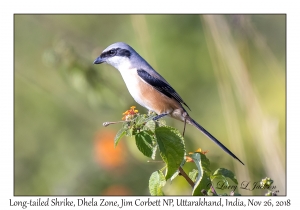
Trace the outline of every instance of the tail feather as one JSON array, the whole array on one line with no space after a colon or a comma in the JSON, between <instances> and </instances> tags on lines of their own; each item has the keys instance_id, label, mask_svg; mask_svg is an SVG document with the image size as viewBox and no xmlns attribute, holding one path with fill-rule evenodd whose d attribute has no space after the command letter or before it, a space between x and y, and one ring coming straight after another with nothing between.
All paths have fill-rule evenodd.
<instances>
[{"instance_id":1,"label":"tail feather","mask_svg":"<svg viewBox=\"0 0 300 210\"><path fill-rule=\"evenodd\" d=\"M201 131L203 133L213 141L219 146L227 153L244 165L244 163L237 157L226 147L211 134L195 121L190 117L188 115L186 121L191 124Z\"/></svg>"}]
</instances>

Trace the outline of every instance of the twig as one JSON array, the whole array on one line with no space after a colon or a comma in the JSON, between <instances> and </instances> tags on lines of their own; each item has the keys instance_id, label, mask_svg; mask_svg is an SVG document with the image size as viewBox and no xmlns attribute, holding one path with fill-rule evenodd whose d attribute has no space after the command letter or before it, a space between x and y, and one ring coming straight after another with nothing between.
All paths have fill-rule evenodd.
<instances>
[{"instance_id":1,"label":"twig","mask_svg":"<svg viewBox=\"0 0 300 210\"><path fill-rule=\"evenodd\" d=\"M218 195L215 190L212 184L210 188L211 190L211 191L215 197L216 196Z\"/></svg>"},{"instance_id":2,"label":"twig","mask_svg":"<svg viewBox=\"0 0 300 210\"><path fill-rule=\"evenodd\" d=\"M193 188L195 184L194 183L185 172L180 165L179 169L180 175L182 175L191 186Z\"/></svg>"},{"instance_id":3,"label":"twig","mask_svg":"<svg viewBox=\"0 0 300 210\"><path fill-rule=\"evenodd\" d=\"M112 124L122 123L123 122L128 122L126 121L118 121L114 122L105 122L104 121L103 126L106 127Z\"/></svg>"}]
</instances>

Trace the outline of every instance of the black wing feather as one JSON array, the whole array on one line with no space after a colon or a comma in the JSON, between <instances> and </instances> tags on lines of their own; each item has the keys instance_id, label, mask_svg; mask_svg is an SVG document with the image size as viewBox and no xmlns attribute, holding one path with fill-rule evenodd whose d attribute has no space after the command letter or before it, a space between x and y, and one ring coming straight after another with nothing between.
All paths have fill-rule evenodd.
<instances>
[{"instance_id":1,"label":"black wing feather","mask_svg":"<svg viewBox=\"0 0 300 210\"><path fill-rule=\"evenodd\" d=\"M137 72L140 77L146 82L152 86L157 90L163 94L169 97L174 99L180 103L184 104L190 111L190 109L188 106L179 95L170 85L163 81L152 76L144 70L142 69L138 69Z\"/></svg>"}]
</instances>

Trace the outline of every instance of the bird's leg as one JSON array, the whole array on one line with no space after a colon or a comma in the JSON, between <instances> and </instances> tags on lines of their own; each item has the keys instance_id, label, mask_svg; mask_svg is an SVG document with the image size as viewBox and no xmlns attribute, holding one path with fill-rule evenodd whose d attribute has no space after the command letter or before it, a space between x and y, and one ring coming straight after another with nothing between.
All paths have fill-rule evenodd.
<instances>
[{"instance_id":1,"label":"bird's leg","mask_svg":"<svg viewBox=\"0 0 300 210\"><path fill-rule=\"evenodd\" d=\"M182 135L184 137L185 132L186 128L186 124L188 115L187 112L185 112L181 115L184 117L184 127Z\"/></svg>"},{"instance_id":2,"label":"bird's leg","mask_svg":"<svg viewBox=\"0 0 300 210\"><path fill-rule=\"evenodd\" d=\"M165 113L164 113L159 115L158 115L153 118L154 121L159 119L169 114Z\"/></svg>"},{"instance_id":3,"label":"bird's leg","mask_svg":"<svg viewBox=\"0 0 300 210\"><path fill-rule=\"evenodd\" d=\"M184 123L184 127L182 135L184 137L186 126L186 119L185 117Z\"/></svg>"}]
</instances>

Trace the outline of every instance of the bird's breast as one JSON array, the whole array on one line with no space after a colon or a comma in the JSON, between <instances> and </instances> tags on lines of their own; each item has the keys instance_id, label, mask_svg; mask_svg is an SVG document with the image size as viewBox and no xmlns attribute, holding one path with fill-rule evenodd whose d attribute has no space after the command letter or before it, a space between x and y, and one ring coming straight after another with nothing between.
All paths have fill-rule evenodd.
<instances>
[{"instance_id":1,"label":"bird's breast","mask_svg":"<svg viewBox=\"0 0 300 210\"><path fill-rule=\"evenodd\" d=\"M159 114L165 113L169 113L174 112L172 111L181 107L180 103L173 99L163 94L157 90L152 86L143 80L137 73L137 69L128 69L125 71L120 71L124 81L128 89L128 90L136 102L138 103L142 106Z\"/></svg>"},{"instance_id":2,"label":"bird's breast","mask_svg":"<svg viewBox=\"0 0 300 210\"><path fill-rule=\"evenodd\" d=\"M142 82L140 78L137 73L137 69L127 69L125 70L120 70L120 72L126 85L129 92L136 102L140 104L140 105L149 109L149 107L147 107L144 100L143 101L142 92L143 92L140 88L140 83Z\"/></svg>"}]
</instances>

